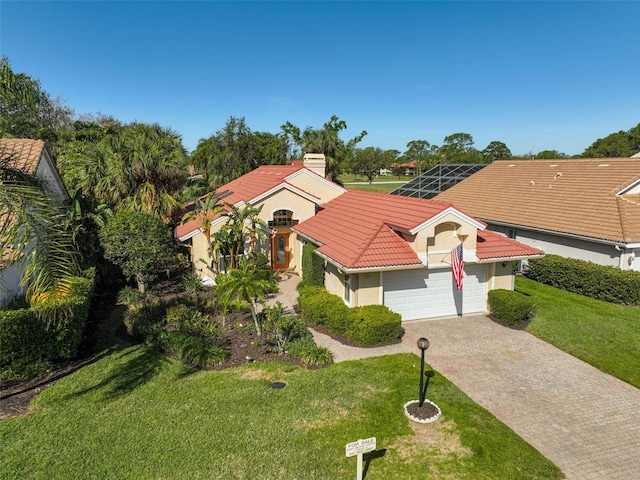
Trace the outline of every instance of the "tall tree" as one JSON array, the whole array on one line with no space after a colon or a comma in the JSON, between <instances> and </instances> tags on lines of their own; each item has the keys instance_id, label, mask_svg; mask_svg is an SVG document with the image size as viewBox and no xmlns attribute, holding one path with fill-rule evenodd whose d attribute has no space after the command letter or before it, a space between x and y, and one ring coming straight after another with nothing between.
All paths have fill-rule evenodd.
<instances>
[{"instance_id":1,"label":"tall tree","mask_svg":"<svg viewBox=\"0 0 640 480\"><path fill-rule=\"evenodd\" d=\"M373 178L381 169L390 165L393 161L392 157L397 156L397 151L393 150L393 154L388 154L383 150L377 147L368 147L363 149L354 148L351 164L351 168L354 173L360 173L367 176L369 183L372 183Z\"/></svg>"},{"instance_id":2,"label":"tall tree","mask_svg":"<svg viewBox=\"0 0 640 480\"><path fill-rule=\"evenodd\" d=\"M50 150L54 147L60 129L70 124L74 116L73 110L65 106L60 98L52 98L41 86L39 81L35 80L25 73L14 73L6 56L0 59L0 136L8 137L38 139L45 140Z\"/></svg>"},{"instance_id":3,"label":"tall tree","mask_svg":"<svg viewBox=\"0 0 640 480\"><path fill-rule=\"evenodd\" d=\"M209 195L203 199L196 199L192 208L183 215L182 220L182 224L191 221L196 221L202 230L205 236L207 244L207 252L212 259L215 265L216 263L215 255L216 251L212 242L211 231L212 222L218 214L225 211L225 206L220 203L220 199L214 195Z\"/></svg>"},{"instance_id":4,"label":"tall tree","mask_svg":"<svg viewBox=\"0 0 640 480\"><path fill-rule=\"evenodd\" d=\"M439 148L425 140L414 140L407 143L407 149L403 155L403 160L407 163L413 161L417 162L419 171L425 171L431 168L437 164L439 160Z\"/></svg>"},{"instance_id":5,"label":"tall tree","mask_svg":"<svg viewBox=\"0 0 640 480\"><path fill-rule=\"evenodd\" d=\"M99 237L105 253L105 257L120 267L127 278L134 278L137 282L139 291L144 292L149 284L154 281L163 273L175 266L176 262L176 244L171 229L157 217L144 212L120 212L111 217L104 228L100 230Z\"/></svg>"},{"instance_id":6,"label":"tall tree","mask_svg":"<svg viewBox=\"0 0 640 480\"><path fill-rule=\"evenodd\" d=\"M562 159L571 158L566 153L560 152L556 150L543 150L535 155L536 160L537 159Z\"/></svg>"},{"instance_id":7,"label":"tall tree","mask_svg":"<svg viewBox=\"0 0 640 480\"><path fill-rule=\"evenodd\" d=\"M282 134L273 134L265 132L254 132L247 126L244 117L238 118L231 116L227 122L224 128L216 132L216 134L206 139L201 139L196 149L191 156L191 160L198 172L205 176L213 185L226 183L264 164L285 164L288 147L287 138Z\"/></svg>"},{"instance_id":8,"label":"tall tree","mask_svg":"<svg viewBox=\"0 0 640 480\"><path fill-rule=\"evenodd\" d=\"M510 150L505 143L498 141L491 141L487 146L482 152L482 155L486 160L489 163L499 159L508 159L512 158L512 154Z\"/></svg>"},{"instance_id":9,"label":"tall tree","mask_svg":"<svg viewBox=\"0 0 640 480\"><path fill-rule=\"evenodd\" d=\"M182 207L176 198L184 186L187 177L186 164L186 153L178 134L157 124L141 124L135 123L126 126L116 132L105 135L99 142L89 144L88 148L68 161L61 162L60 167L63 178L73 182L86 195L91 195L106 202L116 211L140 211L156 215L168 221Z\"/></svg>"},{"instance_id":10,"label":"tall tree","mask_svg":"<svg viewBox=\"0 0 640 480\"><path fill-rule=\"evenodd\" d=\"M349 163L356 145L368 134L364 130L360 134L346 142L340 138L340 132L347 129L347 123L334 115L324 124L322 129L315 129L309 126L303 131L298 127L288 122L281 127L285 135L294 144L301 148L302 153L321 153L325 155L326 163L326 177L335 181L344 166Z\"/></svg>"},{"instance_id":11,"label":"tall tree","mask_svg":"<svg viewBox=\"0 0 640 480\"><path fill-rule=\"evenodd\" d=\"M479 151L474 148L474 144L472 136L467 133L456 133L445 137L443 145L440 148L440 153L442 156L445 163L455 164L456 163L478 163L482 162L482 157Z\"/></svg>"},{"instance_id":12,"label":"tall tree","mask_svg":"<svg viewBox=\"0 0 640 480\"><path fill-rule=\"evenodd\" d=\"M585 150L581 156L585 158L618 157L629 157L640 152L640 123L627 131L621 131L611 134L606 137L597 140Z\"/></svg>"}]
</instances>

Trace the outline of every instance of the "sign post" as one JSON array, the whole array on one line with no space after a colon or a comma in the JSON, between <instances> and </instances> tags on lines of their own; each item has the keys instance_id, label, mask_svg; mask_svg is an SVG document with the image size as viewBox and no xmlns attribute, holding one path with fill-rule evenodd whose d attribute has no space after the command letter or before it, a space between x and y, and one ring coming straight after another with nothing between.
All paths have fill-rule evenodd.
<instances>
[{"instance_id":1,"label":"sign post","mask_svg":"<svg viewBox=\"0 0 640 480\"><path fill-rule=\"evenodd\" d=\"M376 437L372 437L367 439L360 439L355 442L349 443L346 446L346 456L349 457L357 455L357 480L362 480L363 470L363 453L374 451L376 448Z\"/></svg>"}]
</instances>

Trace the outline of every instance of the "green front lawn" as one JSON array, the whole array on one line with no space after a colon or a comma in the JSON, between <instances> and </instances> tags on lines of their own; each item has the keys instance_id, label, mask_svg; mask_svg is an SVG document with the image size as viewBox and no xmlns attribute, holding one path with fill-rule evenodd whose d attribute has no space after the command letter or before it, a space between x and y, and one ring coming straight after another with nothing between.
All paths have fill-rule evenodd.
<instances>
[{"instance_id":1,"label":"green front lawn","mask_svg":"<svg viewBox=\"0 0 640 480\"><path fill-rule=\"evenodd\" d=\"M405 182L401 182L397 183L374 183L370 184L366 183L358 184L347 184L343 187L349 190L362 190L371 192L382 193L388 193L402 186Z\"/></svg>"},{"instance_id":2,"label":"green front lawn","mask_svg":"<svg viewBox=\"0 0 640 480\"><path fill-rule=\"evenodd\" d=\"M638 347L640 343L640 307L615 305L568 292L524 278L516 278L515 290L530 296L538 308L538 312L527 327L527 331L601 370L640 388L640 375Z\"/></svg>"},{"instance_id":3,"label":"green front lawn","mask_svg":"<svg viewBox=\"0 0 640 480\"><path fill-rule=\"evenodd\" d=\"M404 354L336 364L324 369L312 371L282 363L253 364L222 371L194 371L147 348L123 346L44 391L33 403L33 412L25 418L0 421L0 479L184 479L343 479L355 477L356 459L345 457L345 444L362 438L377 437L377 453L365 456L366 479L553 479L563 477L559 469L439 374L431 380L428 396L442 408L444 419L434 424L412 427L401 411L405 402L416 398L419 362L416 355ZM278 380L288 384L283 390L269 389L270 382Z\"/></svg>"},{"instance_id":4,"label":"green front lawn","mask_svg":"<svg viewBox=\"0 0 640 480\"><path fill-rule=\"evenodd\" d=\"M395 175L391 175L385 176L379 175L373 177L373 183L382 182L396 182L400 184L403 184L415 178L415 176L409 176L403 175L399 176ZM349 174L342 174L338 176L339 180L344 183L350 183L357 182L368 183L368 179L365 175Z\"/></svg>"}]
</instances>

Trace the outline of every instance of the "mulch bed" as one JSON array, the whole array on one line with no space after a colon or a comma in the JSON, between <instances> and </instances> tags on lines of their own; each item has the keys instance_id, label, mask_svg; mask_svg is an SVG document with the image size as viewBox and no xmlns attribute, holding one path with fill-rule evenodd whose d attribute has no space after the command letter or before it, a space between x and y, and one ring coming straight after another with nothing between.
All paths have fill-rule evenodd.
<instances>
[{"instance_id":1,"label":"mulch bed","mask_svg":"<svg viewBox=\"0 0 640 480\"><path fill-rule=\"evenodd\" d=\"M438 414L438 410L433 404L426 402L423 403L422 407L419 406L419 402L417 401L409 404L406 408L408 413L417 418L423 420L431 418Z\"/></svg>"}]
</instances>

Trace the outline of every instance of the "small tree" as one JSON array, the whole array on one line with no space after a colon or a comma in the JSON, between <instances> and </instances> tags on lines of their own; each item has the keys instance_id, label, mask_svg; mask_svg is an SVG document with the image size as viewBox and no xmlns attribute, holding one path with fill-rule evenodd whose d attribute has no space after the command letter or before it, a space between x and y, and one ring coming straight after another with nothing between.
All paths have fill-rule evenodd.
<instances>
[{"instance_id":1,"label":"small tree","mask_svg":"<svg viewBox=\"0 0 640 480\"><path fill-rule=\"evenodd\" d=\"M250 307L252 316L256 329L258 335L261 336L262 331L259 319L257 313L257 303L265 300L267 292L274 290L273 280L266 280L264 268L259 268L253 260L251 258L240 260L239 267L230 270L225 274L219 274L216 278L217 284L216 289L219 295L219 301L221 305L226 306L232 301L238 299L246 301Z\"/></svg>"},{"instance_id":2,"label":"small tree","mask_svg":"<svg viewBox=\"0 0 640 480\"><path fill-rule=\"evenodd\" d=\"M100 232L99 237L105 252L105 257L120 267L127 278L135 278L140 292L144 292L147 285L157 279L160 274L175 265L176 244L171 231L158 217L142 212L120 212L110 218L107 224Z\"/></svg>"}]
</instances>

